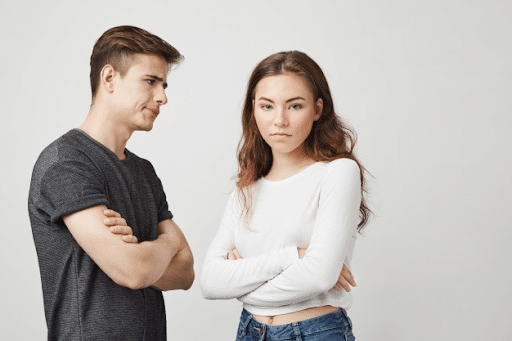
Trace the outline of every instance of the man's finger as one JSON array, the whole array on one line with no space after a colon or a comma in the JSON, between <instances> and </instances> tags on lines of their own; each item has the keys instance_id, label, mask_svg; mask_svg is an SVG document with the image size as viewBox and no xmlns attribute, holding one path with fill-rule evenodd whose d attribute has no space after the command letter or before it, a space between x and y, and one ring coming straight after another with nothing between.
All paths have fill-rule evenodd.
<instances>
[{"instance_id":1,"label":"man's finger","mask_svg":"<svg viewBox=\"0 0 512 341\"><path fill-rule=\"evenodd\" d=\"M124 242L131 243L137 243L138 241L137 237L131 234L129 235L124 235L122 238Z\"/></svg>"},{"instance_id":2,"label":"man's finger","mask_svg":"<svg viewBox=\"0 0 512 341\"><path fill-rule=\"evenodd\" d=\"M110 226L118 225L122 225L126 226L127 224L126 220L124 218L118 217L109 217L111 218L107 218L103 221L105 225Z\"/></svg>"},{"instance_id":3,"label":"man's finger","mask_svg":"<svg viewBox=\"0 0 512 341\"><path fill-rule=\"evenodd\" d=\"M106 216L111 217L121 217L121 215L117 212L113 210L109 209L107 209L103 212Z\"/></svg>"},{"instance_id":4,"label":"man's finger","mask_svg":"<svg viewBox=\"0 0 512 341\"><path fill-rule=\"evenodd\" d=\"M123 225L114 225L116 226L111 226L110 229L111 232L116 234L131 235L133 234L131 227Z\"/></svg>"}]
</instances>

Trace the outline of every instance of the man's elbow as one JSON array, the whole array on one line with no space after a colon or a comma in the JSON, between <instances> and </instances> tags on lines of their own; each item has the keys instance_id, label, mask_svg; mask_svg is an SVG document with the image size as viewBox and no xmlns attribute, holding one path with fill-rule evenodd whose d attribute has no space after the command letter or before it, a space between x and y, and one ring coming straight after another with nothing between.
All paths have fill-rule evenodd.
<instances>
[{"instance_id":1,"label":"man's elbow","mask_svg":"<svg viewBox=\"0 0 512 341\"><path fill-rule=\"evenodd\" d=\"M184 284L182 289L185 290L186 290L190 289L194 281L195 277L195 273L192 267L187 273L186 277L183 284Z\"/></svg>"},{"instance_id":2,"label":"man's elbow","mask_svg":"<svg viewBox=\"0 0 512 341\"><path fill-rule=\"evenodd\" d=\"M195 278L194 265L194 259L191 251L189 249L182 255L184 256L182 272L184 273L183 278L183 284L181 288L184 290L186 290L190 289L193 283Z\"/></svg>"},{"instance_id":3,"label":"man's elbow","mask_svg":"<svg viewBox=\"0 0 512 341\"><path fill-rule=\"evenodd\" d=\"M145 281L140 277L132 275L127 275L123 276L119 275L117 276L110 276L113 281L117 284L124 287L134 290L141 289L145 287Z\"/></svg>"},{"instance_id":4,"label":"man's elbow","mask_svg":"<svg viewBox=\"0 0 512 341\"><path fill-rule=\"evenodd\" d=\"M115 272L112 277L110 276L115 283L133 290L142 289L151 285L156 279L158 275L154 272L154 268L148 260L143 257L139 258L132 258Z\"/></svg>"}]
</instances>

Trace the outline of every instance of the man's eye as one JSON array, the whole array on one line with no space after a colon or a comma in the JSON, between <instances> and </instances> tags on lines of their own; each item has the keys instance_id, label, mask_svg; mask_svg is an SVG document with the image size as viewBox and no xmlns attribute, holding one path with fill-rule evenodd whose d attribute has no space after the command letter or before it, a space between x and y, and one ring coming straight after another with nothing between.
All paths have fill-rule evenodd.
<instances>
[{"instance_id":1,"label":"man's eye","mask_svg":"<svg viewBox=\"0 0 512 341\"><path fill-rule=\"evenodd\" d=\"M151 79L150 79L145 80L151 85L153 85L155 81Z\"/></svg>"}]
</instances>

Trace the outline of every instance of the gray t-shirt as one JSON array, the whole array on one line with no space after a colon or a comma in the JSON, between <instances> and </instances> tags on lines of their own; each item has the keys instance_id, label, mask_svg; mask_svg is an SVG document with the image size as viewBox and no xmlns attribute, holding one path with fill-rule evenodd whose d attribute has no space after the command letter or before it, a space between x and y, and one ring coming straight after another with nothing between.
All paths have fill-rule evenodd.
<instances>
[{"instance_id":1,"label":"gray t-shirt","mask_svg":"<svg viewBox=\"0 0 512 341\"><path fill-rule=\"evenodd\" d=\"M158 222L172 217L161 183L149 161L140 158L125 149L126 159L121 160L110 150L78 129L73 129L45 148L34 166L28 202L29 213L41 274L44 304L49 340L166 340L166 323L164 303L162 293L152 288L134 290L118 285L105 274L77 243L63 222L62 217L89 207L103 204L119 213L125 218L140 242L155 240L158 234Z\"/></svg>"}]
</instances>

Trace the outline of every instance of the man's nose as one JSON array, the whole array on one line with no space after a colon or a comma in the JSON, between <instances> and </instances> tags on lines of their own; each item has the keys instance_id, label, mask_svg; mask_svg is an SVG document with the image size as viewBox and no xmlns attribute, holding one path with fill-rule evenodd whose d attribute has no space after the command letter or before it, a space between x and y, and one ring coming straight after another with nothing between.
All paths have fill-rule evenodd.
<instances>
[{"instance_id":1,"label":"man's nose","mask_svg":"<svg viewBox=\"0 0 512 341\"><path fill-rule=\"evenodd\" d=\"M165 105L167 102L167 97L164 89L163 88L157 92L155 96L155 101L160 105Z\"/></svg>"}]
</instances>

